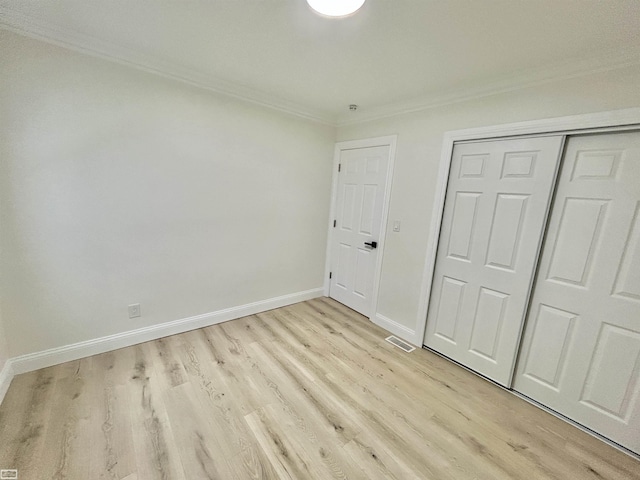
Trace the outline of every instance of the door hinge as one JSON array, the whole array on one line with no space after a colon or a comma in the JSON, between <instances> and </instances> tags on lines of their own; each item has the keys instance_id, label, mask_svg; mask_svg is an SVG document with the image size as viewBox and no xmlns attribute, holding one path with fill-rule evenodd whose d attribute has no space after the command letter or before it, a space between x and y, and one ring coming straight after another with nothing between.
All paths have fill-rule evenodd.
<instances>
[{"instance_id":1,"label":"door hinge","mask_svg":"<svg viewBox=\"0 0 640 480\"><path fill-rule=\"evenodd\" d=\"M337 220L334 219L333 223L333 227L335 228L337 224Z\"/></svg>"},{"instance_id":2,"label":"door hinge","mask_svg":"<svg viewBox=\"0 0 640 480\"><path fill-rule=\"evenodd\" d=\"M329 277L331 280L332 276L332 272L330 272Z\"/></svg>"},{"instance_id":3,"label":"door hinge","mask_svg":"<svg viewBox=\"0 0 640 480\"><path fill-rule=\"evenodd\" d=\"M338 167L338 172L342 171L341 170L341 164L339 164Z\"/></svg>"}]
</instances>

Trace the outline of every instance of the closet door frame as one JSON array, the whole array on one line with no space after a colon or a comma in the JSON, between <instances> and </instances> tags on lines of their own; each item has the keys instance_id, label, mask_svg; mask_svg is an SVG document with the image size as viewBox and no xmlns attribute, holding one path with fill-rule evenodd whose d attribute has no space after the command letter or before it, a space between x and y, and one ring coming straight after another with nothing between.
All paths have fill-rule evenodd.
<instances>
[{"instance_id":1,"label":"closet door frame","mask_svg":"<svg viewBox=\"0 0 640 480\"><path fill-rule=\"evenodd\" d=\"M534 136L565 135L633 130L640 128L640 107L609 111L506 124L445 132L443 139L439 171L431 219L430 236L427 246L421 288L421 298L418 310L418 316L413 338L406 338L416 345L423 345L426 328L426 323L435 268L437 250L441 228L454 144L465 142ZM520 342L524 328L523 324L520 334Z\"/></svg>"}]
</instances>

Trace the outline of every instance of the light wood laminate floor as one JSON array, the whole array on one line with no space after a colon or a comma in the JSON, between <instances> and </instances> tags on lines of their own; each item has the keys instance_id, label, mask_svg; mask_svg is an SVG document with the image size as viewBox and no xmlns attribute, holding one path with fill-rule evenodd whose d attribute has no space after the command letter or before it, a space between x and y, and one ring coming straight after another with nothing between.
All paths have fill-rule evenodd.
<instances>
[{"instance_id":1,"label":"light wood laminate floor","mask_svg":"<svg viewBox=\"0 0 640 480\"><path fill-rule=\"evenodd\" d=\"M329 299L323 298L22 375L15 378L0 408L0 468L18 468L20 480L77 479L155 480L243 479L374 479L379 478L412 479L640 479L640 462L448 361L422 349L407 354L384 341L387 333L356 313Z\"/></svg>"}]
</instances>

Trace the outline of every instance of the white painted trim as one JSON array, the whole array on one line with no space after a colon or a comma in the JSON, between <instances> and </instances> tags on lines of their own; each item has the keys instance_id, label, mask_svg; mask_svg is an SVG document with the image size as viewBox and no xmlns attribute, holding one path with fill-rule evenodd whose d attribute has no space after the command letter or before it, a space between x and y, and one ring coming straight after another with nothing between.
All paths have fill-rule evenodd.
<instances>
[{"instance_id":1,"label":"white painted trim","mask_svg":"<svg viewBox=\"0 0 640 480\"><path fill-rule=\"evenodd\" d=\"M182 66L135 52L130 49L69 28L54 24L47 19L17 11L6 5L0 5L0 28L52 44L192 85L199 88L321 123L339 127L386 118L477 99L545 84L629 67L640 64L640 59L633 47L623 50L617 49L594 57L550 65L534 70L520 71L497 82L445 92L423 95L400 103L384 104L360 111L337 115L321 109L313 108L252 88L247 87L186 68Z\"/></svg>"},{"instance_id":2,"label":"white painted trim","mask_svg":"<svg viewBox=\"0 0 640 480\"><path fill-rule=\"evenodd\" d=\"M426 323L436 259L437 250L440 233L447 187L453 150L453 142L448 139L448 134L445 133L439 171L437 179L433 210L430 227L430 238L427 245L423 275L420 292L423 292L420 296L418 310L418 317L415 332L421 335L419 342L420 345L424 344L424 336L426 332Z\"/></svg>"},{"instance_id":3,"label":"white painted trim","mask_svg":"<svg viewBox=\"0 0 640 480\"><path fill-rule=\"evenodd\" d=\"M445 132L443 139L438 177L432 212L430 236L427 246L421 288L421 294L416 325L416 334L421 335L420 343L424 343L425 330L436 257L449 174L452 153L455 142L490 139L528 135L558 134L563 135L594 132L603 129L623 129L634 126L640 127L640 108L626 109L528 121Z\"/></svg>"},{"instance_id":4,"label":"white painted trim","mask_svg":"<svg viewBox=\"0 0 640 480\"><path fill-rule=\"evenodd\" d=\"M615 50L593 57L572 62L565 62L540 68L535 70L526 70L503 78L499 81L463 89L424 95L416 98L412 98L404 102L377 106L355 112L344 113L338 116L335 126L340 127L383 119L395 116L419 112L440 107L479 99L494 95L526 89L559 81L582 77L635 66L640 64L640 57L635 49L631 48L625 51Z\"/></svg>"},{"instance_id":5,"label":"white painted trim","mask_svg":"<svg viewBox=\"0 0 640 480\"><path fill-rule=\"evenodd\" d=\"M371 317L372 322L405 341L415 346L420 346L421 344L415 342L415 331L383 315L377 313Z\"/></svg>"},{"instance_id":6,"label":"white painted trim","mask_svg":"<svg viewBox=\"0 0 640 480\"><path fill-rule=\"evenodd\" d=\"M391 192L393 181L393 175L395 162L397 139L397 135L391 135L393 136L383 137L385 142L389 141L389 157L383 202L383 206L381 223L379 247L380 249L376 261L374 273L374 280L372 292L372 304L371 311L374 318L377 314L378 301L382 272L382 268L387 236L387 228L391 197Z\"/></svg>"},{"instance_id":7,"label":"white painted trim","mask_svg":"<svg viewBox=\"0 0 640 480\"><path fill-rule=\"evenodd\" d=\"M534 120L451 131L445 133L445 139L449 138L450 142L488 139L526 135L578 133L580 131L604 128L608 129L618 127L640 125L640 107L634 107L625 109L616 110Z\"/></svg>"},{"instance_id":8,"label":"white painted trim","mask_svg":"<svg viewBox=\"0 0 640 480\"><path fill-rule=\"evenodd\" d=\"M329 218L328 222L327 241L325 259L325 272L323 286L323 293L325 297L329 297L330 293L330 280L329 275L331 271L331 258L333 231L333 223L336 218L338 177L338 171L341 151L340 144L336 142L334 149L334 155L332 177L332 183Z\"/></svg>"},{"instance_id":9,"label":"white painted trim","mask_svg":"<svg viewBox=\"0 0 640 480\"><path fill-rule=\"evenodd\" d=\"M141 55L129 49L68 28L55 25L45 19L38 18L13 10L6 6L0 4L0 28L71 50L96 57L194 86L212 92L313 121L333 126L335 122L334 116L322 111L310 108L267 93L185 68L177 64L170 63L147 55Z\"/></svg>"},{"instance_id":10,"label":"white painted trim","mask_svg":"<svg viewBox=\"0 0 640 480\"><path fill-rule=\"evenodd\" d=\"M213 325L319 297L322 296L322 288L309 290L281 296L173 321L116 334L16 357L10 360L12 368L14 374L19 374L82 358L184 332Z\"/></svg>"},{"instance_id":11,"label":"white painted trim","mask_svg":"<svg viewBox=\"0 0 640 480\"><path fill-rule=\"evenodd\" d=\"M334 151L334 158L331 201L325 265L324 295L328 297L330 293L330 285L329 274L331 270L331 249L333 237L333 222L336 217L336 211L338 179L338 167L342 151L381 146L389 146L389 155L383 200L380 234L378 242L378 253L373 275L372 302L370 310L371 314L370 320L376 315L384 252L386 241L387 227L390 204L397 143L397 135L384 136L372 138L337 142Z\"/></svg>"},{"instance_id":12,"label":"white painted trim","mask_svg":"<svg viewBox=\"0 0 640 480\"><path fill-rule=\"evenodd\" d=\"M1 404L8 389L15 375L12 363L12 359L7 359L0 373L0 404Z\"/></svg>"},{"instance_id":13,"label":"white painted trim","mask_svg":"<svg viewBox=\"0 0 640 480\"><path fill-rule=\"evenodd\" d=\"M594 57L547 66L534 70L520 71L497 82L451 91L425 95L399 103L385 104L354 112L336 115L327 111L310 107L254 89L185 68L177 64L137 53L128 48L55 24L48 20L14 10L6 5L0 5L0 28L52 44L192 85L199 88L321 123L339 127L386 118L477 99L545 84L629 67L640 64L640 58L633 48L623 50L617 49Z\"/></svg>"}]
</instances>

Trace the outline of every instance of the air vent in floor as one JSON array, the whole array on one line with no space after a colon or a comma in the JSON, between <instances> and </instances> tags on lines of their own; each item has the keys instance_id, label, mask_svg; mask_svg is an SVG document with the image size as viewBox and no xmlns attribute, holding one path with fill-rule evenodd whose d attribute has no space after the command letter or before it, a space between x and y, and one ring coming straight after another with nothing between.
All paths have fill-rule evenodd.
<instances>
[{"instance_id":1,"label":"air vent in floor","mask_svg":"<svg viewBox=\"0 0 640 480\"><path fill-rule=\"evenodd\" d=\"M385 340L397 347L408 353L412 352L416 348L395 336L391 336L387 337Z\"/></svg>"}]
</instances>

